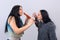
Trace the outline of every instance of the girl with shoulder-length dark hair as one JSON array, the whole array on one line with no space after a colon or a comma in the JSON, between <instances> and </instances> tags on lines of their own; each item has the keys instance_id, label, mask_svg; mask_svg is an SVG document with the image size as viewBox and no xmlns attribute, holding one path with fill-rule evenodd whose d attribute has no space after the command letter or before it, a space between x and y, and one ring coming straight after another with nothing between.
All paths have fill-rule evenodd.
<instances>
[{"instance_id":1,"label":"girl with shoulder-length dark hair","mask_svg":"<svg viewBox=\"0 0 60 40\"><path fill-rule=\"evenodd\" d=\"M36 40L57 40L55 31L56 27L55 25L50 18L47 11L45 10L40 10L38 14L39 15L34 14L35 20L35 25L37 26L38 30L38 39Z\"/></svg>"},{"instance_id":2,"label":"girl with shoulder-length dark hair","mask_svg":"<svg viewBox=\"0 0 60 40\"><path fill-rule=\"evenodd\" d=\"M22 6L18 5L15 5L12 9L7 19L5 29L5 33L6 33L8 38L6 39L9 40L21 40L21 38L25 30L29 28L34 22L33 19L29 18L28 19L28 15L27 17L25 13L26 19L27 20L28 20L24 26L23 23L20 17L21 15L22 17L23 11Z\"/></svg>"}]
</instances>

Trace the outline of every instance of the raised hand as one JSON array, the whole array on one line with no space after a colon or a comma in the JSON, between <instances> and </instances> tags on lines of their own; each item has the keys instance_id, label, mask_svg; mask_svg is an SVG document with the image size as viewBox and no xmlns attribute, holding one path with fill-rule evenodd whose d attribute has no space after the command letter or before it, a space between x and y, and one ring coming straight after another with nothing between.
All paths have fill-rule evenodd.
<instances>
[{"instance_id":1,"label":"raised hand","mask_svg":"<svg viewBox=\"0 0 60 40\"><path fill-rule=\"evenodd\" d=\"M27 25L31 26L34 22L34 20L33 19L29 19L27 23Z\"/></svg>"},{"instance_id":2,"label":"raised hand","mask_svg":"<svg viewBox=\"0 0 60 40\"><path fill-rule=\"evenodd\" d=\"M25 26L30 18L31 18L28 14L24 13L24 14L26 17L25 24L24 24Z\"/></svg>"},{"instance_id":3,"label":"raised hand","mask_svg":"<svg viewBox=\"0 0 60 40\"><path fill-rule=\"evenodd\" d=\"M35 12L33 13L33 17L35 17L36 19L37 16Z\"/></svg>"}]
</instances>

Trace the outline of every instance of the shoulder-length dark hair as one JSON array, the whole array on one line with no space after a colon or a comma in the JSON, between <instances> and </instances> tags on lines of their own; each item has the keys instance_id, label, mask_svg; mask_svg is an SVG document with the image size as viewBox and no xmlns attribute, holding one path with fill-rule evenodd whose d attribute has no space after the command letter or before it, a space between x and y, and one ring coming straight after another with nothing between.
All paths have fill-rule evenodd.
<instances>
[{"instance_id":1,"label":"shoulder-length dark hair","mask_svg":"<svg viewBox=\"0 0 60 40\"><path fill-rule=\"evenodd\" d=\"M20 27L19 23L20 24L19 20L20 21L19 9L19 8L23 6L18 5L15 5L12 9L7 19L5 28L5 32L8 32L7 25L9 16L10 17L11 16L15 18L15 21L18 28L20 28Z\"/></svg>"},{"instance_id":2,"label":"shoulder-length dark hair","mask_svg":"<svg viewBox=\"0 0 60 40\"><path fill-rule=\"evenodd\" d=\"M47 11L45 10L40 10L42 17L43 22L46 23L51 22L51 19L50 19Z\"/></svg>"}]
</instances>

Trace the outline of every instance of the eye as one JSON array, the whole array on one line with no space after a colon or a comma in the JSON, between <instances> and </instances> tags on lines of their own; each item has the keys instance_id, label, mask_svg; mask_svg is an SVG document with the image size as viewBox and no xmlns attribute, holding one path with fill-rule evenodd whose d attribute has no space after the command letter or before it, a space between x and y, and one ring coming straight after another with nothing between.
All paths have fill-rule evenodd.
<instances>
[{"instance_id":1,"label":"eye","mask_svg":"<svg viewBox=\"0 0 60 40\"><path fill-rule=\"evenodd\" d=\"M40 14L39 12L38 17Z\"/></svg>"},{"instance_id":2,"label":"eye","mask_svg":"<svg viewBox=\"0 0 60 40\"><path fill-rule=\"evenodd\" d=\"M18 9L21 10L23 9Z\"/></svg>"}]
</instances>

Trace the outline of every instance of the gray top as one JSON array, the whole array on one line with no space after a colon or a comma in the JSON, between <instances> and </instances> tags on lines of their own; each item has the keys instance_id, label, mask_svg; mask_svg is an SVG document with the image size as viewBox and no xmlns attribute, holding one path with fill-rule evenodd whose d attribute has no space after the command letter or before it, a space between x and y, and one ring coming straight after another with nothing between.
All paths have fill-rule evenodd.
<instances>
[{"instance_id":1,"label":"gray top","mask_svg":"<svg viewBox=\"0 0 60 40\"><path fill-rule=\"evenodd\" d=\"M38 40L57 40L55 31L56 27L54 23L53 22L49 22L45 24L44 23L40 21L40 23L37 19L35 23L38 28Z\"/></svg>"}]
</instances>

